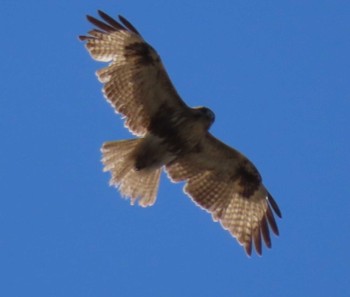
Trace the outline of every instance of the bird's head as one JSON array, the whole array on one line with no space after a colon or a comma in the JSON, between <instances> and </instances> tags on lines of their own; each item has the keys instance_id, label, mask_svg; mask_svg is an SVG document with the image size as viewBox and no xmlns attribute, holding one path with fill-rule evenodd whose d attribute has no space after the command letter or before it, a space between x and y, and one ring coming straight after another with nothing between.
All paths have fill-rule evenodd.
<instances>
[{"instance_id":1,"label":"bird's head","mask_svg":"<svg viewBox=\"0 0 350 297\"><path fill-rule=\"evenodd\" d=\"M195 116L204 122L206 129L208 130L214 122L215 120L215 115L213 111L206 107L196 107L192 109L195 111Z\"/></svg>"}]
</instances>

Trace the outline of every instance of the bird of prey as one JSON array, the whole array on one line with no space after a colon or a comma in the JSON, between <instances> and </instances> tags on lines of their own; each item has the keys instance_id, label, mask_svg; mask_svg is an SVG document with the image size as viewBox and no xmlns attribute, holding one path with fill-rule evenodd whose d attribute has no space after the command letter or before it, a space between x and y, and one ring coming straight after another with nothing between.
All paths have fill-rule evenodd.
<instances>
[{"instance_id":1,"label":"bird of prey","mask_svg":"<svg viewBox=\"0 0 350 297\"><path fill-rule=\"evenodd\" d=\"M121 15L118 21L101 11L97 11L101 19L87 16L88 21L96 27L85 36L79 36L80 40L85 41L87 49L93 59L103 62L109 62L108 66L97 71L97 77L103 85L104 96L118 114L122 115L126 127L137 138L108 142L104 143L101 149L103 156L104 171L111 171L110 184L118 188L122 196L131 199L131 205L136 202L143 207L154 205L156 198L161 171L165 170L169 178L174 182L185 182L184 191L196 204L210 213L215 221L219 221L224 229L228 230L244 248L247 254L251 256L253 243L258 254L262 254L262 238L267 247L271 247L270 229L278 236L278 229L273 212L280 218L281 214L278 205L262 183L262 179L257 169L244 155L215 138L209 131L216 115L208 108L204 107L191 108L180 98L165 69L158 54L153 47L146 42L136 28Z\"/></svg>"}]
</instances>

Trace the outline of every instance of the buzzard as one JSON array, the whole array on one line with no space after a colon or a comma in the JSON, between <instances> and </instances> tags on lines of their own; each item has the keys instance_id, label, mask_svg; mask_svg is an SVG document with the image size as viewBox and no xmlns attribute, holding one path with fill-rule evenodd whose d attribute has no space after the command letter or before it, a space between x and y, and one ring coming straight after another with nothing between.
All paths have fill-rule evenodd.
<instances>
[{"instance_id":1,"label":"buzzard","mask_svg":"<svg viewBox=\"0 0 350 297\"><path fill-rule=\"evenodd\" d=\"M116 112L121 114L129 131L137 137L133 139L105 142L102 147L104 171L111 171L110 184L118 188L122 196L130 198L133 205L136 201L143 207L154 205L156 198L161 172L164 168L172 182L185 182L184 191L196 204L210 213L215 221L219 221L224 229L228 230L244 248L247 254L251 255L253 243L258 254L262 254L262 238L267 247L271 247L270 229L278 236L278 229L273 212L281 218L278 205L262 183L262 179L257 169L244 155L215 138L209 131L216 115L208 108L204 107L191 108L182 100L173 85L155 49L145 41L136 28L121 15L118 21L101 11L97 11L101 20L88 15L87 20L97 27L84 36L79 36L80 40L85 41L87 50L95 61L109 62L107 67L97 71L97 77L103 85L103 94Z\"/></svg>"}]
</instances>

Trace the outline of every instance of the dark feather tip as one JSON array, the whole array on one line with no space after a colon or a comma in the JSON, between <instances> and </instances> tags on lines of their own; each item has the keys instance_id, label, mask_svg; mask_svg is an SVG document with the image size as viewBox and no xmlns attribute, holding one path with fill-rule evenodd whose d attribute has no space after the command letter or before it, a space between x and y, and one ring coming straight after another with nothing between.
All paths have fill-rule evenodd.
<instances>
[{"instance_id":1,"label":"dark feather tip","mask_svg":"<svg viewBox=\"0 0 350 297\"><path fill-rule=\"evenodd\" d=\"M123 25L131 31L140 36L142 35L138 32L138 31L127 19L120 15L119 14L119 18Z\"/></svg>"},{"instance_id":2,"label":"dark feather tip","mask_svg":"<svg viewBox=\"0 0 350 297\"><path fill-rule=\"evenodd\" d=\"M262 250L261 237L260 228L256 228L253 233L253 237L255 249L258 255L262 255Z\"/></svg>"},{"instance_id":3,"label":"dark feather tip","mask_svg":"<svg viewBox=\"0 0 350 297\"><path fill-rule=\"evenodd\" d=\"M78 36L78 38L80 41L84 41L90 38L90 37L82 35Z\"/></svg>"},{"instance_id":4,"label":"dark feather tip","mask_svg":"<svg viewBox=\"0 0 350 297\"><path fill-rule=\"evenodd\" d=\"M270 226L275 235L279 235L278 225L277 227L277 225L274 217L270 207L268 205L267 209L266 214L265 214Z\"/></svg>"},{"instance_id":5,"label":"dark feather tip","mask_svg":"<svg viewBox=\"0 0 350 297\"><path fill-rule=\"evenodd\" d=\"M274 211L277 215L278 217L282 218L282 215L277 203L276 202L273 198L271 194L269 192L268 194L268 200Z\"/></svg>"},{"instance_id":6,"label":"dark feather tip","mask_svg":"<svg viewBox=\"0 0 350 297\"><path fill-rule=\"evenodd\" d=\"M250 257L252 252L252 242L250 239L250 241L244 244L245 251L248 256Z\"/></svg>"},{"instance_id":7,"label":"dark feather tip","mask_svg":"<svg viewBox=\"0 0 350 297\"><path fill-rule=\"evenodd\" d=\"M106 32L111 32L115 31L115 29L107 24L89 15L87 15L87 17L88 21L97 27L105 31Z\"/></svg>"},{"instance_id":8,"label":"dark feather tip","mask_svg":"<svg viewBox=\"0 0 350 297\"><path fill-rule=\"evenodd\" d=\"M110 16L104 12L100 10L98 10L98 13L102 19L108 23L111 26L115 29L118 30L125 30L125 28L114 19Z\"/></svg>"},{"instance_id":9,"label":"dark feather tip","mask_svg":"<svg viewBox=\"0 0 350 297\"><path fill-rule=\"evenodd\" d=\"M260 225L262 235L265 243L268 248L271 248L271 240L268 225L266 219L266 217L264 216L261 221L261 227Z\"/></svg>"}]
</instances>

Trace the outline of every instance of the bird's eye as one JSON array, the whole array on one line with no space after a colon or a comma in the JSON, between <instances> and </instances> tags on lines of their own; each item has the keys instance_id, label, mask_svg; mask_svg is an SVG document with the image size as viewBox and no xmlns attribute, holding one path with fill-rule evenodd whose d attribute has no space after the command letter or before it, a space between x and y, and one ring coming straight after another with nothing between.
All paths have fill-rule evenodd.
<instances>
[{"instance_id":1,"label":"bird's eye","mask_svg":"<svg viewBox=\"0 0 350 297\"><path fill-rule=\"evenodd\" d=\"M202 111L204 115L213 121L215 120L215 115L213 111L212 111L208 108L203 108Z\"/></svg>"}]
</instances>

